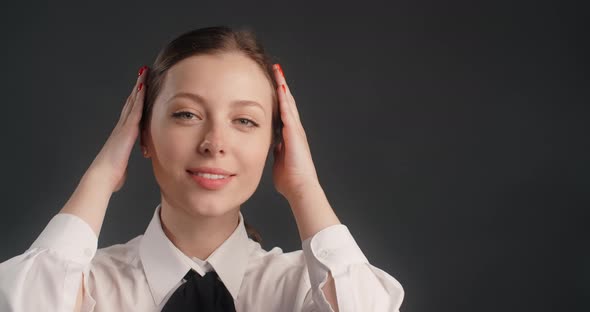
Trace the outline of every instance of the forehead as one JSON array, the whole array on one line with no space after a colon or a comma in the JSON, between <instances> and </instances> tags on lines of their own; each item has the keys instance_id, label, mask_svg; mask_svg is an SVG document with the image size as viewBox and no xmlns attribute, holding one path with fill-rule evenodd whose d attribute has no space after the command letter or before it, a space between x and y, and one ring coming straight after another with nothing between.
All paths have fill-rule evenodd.
<instances>
[{"instance_id":1,"label":"forehead","mask_svg":"<svg viewBox=\"0 0 590 312\"><path fill-rule=\"evenodd\" d=\"M258 102L266 110L272 110L272 95L273 89L263 70L257 63L240 53L221 53L219 54L212 54L192 56L182 60L168 70L161 92L161 98L165 103L176 94L182 92L198 94L208 102L217 105L222 105L241 100Z\"/></svg>"}]
</instances>

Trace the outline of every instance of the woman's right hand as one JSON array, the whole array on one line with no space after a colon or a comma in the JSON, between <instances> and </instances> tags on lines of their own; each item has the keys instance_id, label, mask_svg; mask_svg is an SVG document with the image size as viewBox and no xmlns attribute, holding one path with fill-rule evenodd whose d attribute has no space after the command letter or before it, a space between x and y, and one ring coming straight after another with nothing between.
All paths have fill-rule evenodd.
<instances>
[{"instance_id":1,"label":"woman's right hand","mask_svg":"<svg viewBox=\"0 0 590 312\"><path fill-rule=\"evenodd\" d=\"M120 118L103 147L95 158L86 173L91 172L94 176L98 175L103 180L111 186L113 193L117 191L123 186L127 173L127 168L129 159L131 152L139 133L139 123L141 119L144 101L144 97L146 88L145 83L147 77L148 67L143 65L139 71L137 80L121 112Z\"/></svg>"}]
</instances>

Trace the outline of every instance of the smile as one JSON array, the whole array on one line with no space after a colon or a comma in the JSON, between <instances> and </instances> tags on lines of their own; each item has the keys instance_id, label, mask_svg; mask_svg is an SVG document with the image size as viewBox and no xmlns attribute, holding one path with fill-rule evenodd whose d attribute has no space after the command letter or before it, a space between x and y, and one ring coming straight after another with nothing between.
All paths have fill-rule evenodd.
<instances>
[{"instance_id":1,"label":"smile","mask_svg":"<svg viewBox=\"0 0 590 312\"><path fill-rule=\"evenodd\" d=\"M234 176L232 175L225 175L206 173L194 173L190 171L187 171L190 175L193 180L201 187L208 190L218 190L222 188L228 184L232 180Z\"/></svg>"},{"instance_id":2,"label":"smile","mask_svg":"<svg viewBox=\"0 0 590 312\"><path fill-rule=\"evenodd\" d=\"M229 176L225 175L221 175L215 174L203 173L199 172L195 174L197 175L208 179L215 179L213 180L226 178ZM192 174L194 174L193 172Z\"/></svg>"}]
</instances>

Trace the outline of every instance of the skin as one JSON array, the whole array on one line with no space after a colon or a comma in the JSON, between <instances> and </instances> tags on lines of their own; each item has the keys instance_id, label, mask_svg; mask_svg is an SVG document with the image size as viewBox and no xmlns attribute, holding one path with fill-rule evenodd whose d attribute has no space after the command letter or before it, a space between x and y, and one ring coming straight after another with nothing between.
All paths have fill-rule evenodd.
<instances>
[{"instance_id":1,"label":"skin","mask_svg":"<svg viewBox=\"0 0 590 312\"><path fill-rule=\"evenodd\" d=\"M176 246L187 255L205 259L237 228L240 205L252 195L259 183L271 142L272 92L277 92L281 119L283 123L283 142L273 150L273 179L276 190L286 198L294 215L302 241L330 226L340 223L328 201L318 179L305 132L301 122L295 100L280 69L275 65L274 76L279 86L275 91L256 63L239 53L224 53L211 56L201 55L187 58L172 67L154 105L149 127L142 133L146 158L151 158L155 176L161 188L162 208L162 220L165 233ZM138 79L122 111L119 121L107 141L82 178L77 188L60 212L74 214L86 221L98 237L111 194L122 187L125 180L129 156L138 135L145 90L138 87L145 82L147 70ZM213 191L200 188L186 172L186 168L200 166L220 167L235 174L234 180L220 190ZM330 272L322 291L333 309L338 311L334 281ZM199 93L206 101L197 102L184 98L171 99L179 92ZM233 100L246 100L256 102L262 107L231 105ZM186 119L173 119L170 114L182 111L190 112L196 115L184 114ZM255 121L260 127L250 129L240 117ZM78 311L82 301L83 285L80 289L76 306Z\"/></svg>"},{"instance_id":2,"label":"skin","mask_svg":"<svg viewBox=\"0 0 590 312\"><path fill-rule=\"evenodd\" d=\"M225 53L221 54L192 56L181 61L168 70L163 87L154 104L150 125L145 134L147 157L151 157L154 174L160 187L162 204L161 217L165 232L184 253L204 260L230 236L238 224L240 207L255 191L261 178L271 142L272 124L272 88L258 65L240 53ZM218 190L209 190L197 185L186 169L199 166L218 167L235 174L230 183ZM202 99L195 99L188 96L176 96L182 93L197 94ZM247 101L254 104L233 104L237 101ZM180 111L182 115L172 116Z\"/></svg>"}]
</instances>

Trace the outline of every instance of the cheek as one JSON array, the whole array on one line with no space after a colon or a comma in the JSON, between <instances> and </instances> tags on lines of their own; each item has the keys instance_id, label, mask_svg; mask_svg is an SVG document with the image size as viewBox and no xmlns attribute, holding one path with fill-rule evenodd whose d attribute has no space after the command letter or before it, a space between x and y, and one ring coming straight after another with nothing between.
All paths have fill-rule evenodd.
<instances>
[{"instance_id":1,"label":"cheek","mask_svg":"<svg viewBox=\"0 0 590 312\"><path fill-rule=\"evenodd\" d=\"M249 176L254 180L258 180L261 178L264 167L268 155L268 151L269 143L264 139L259 139L255 144L252 141L251 144L242 144L238 146L239 152L238 161L242 162L241 163L241 167L247 171Z\"/></svg>"},{"instance_id":2,"label":"cheek","mask_svg":"<svg viewBox=\"0 0 590 312\"><path fill-rule=\"evenodd\" d=\"M154 138L154 147L157 152L160 162L164 167L170 164L183 163L184 158L190 153L189 149L192 148L186 142L190 141L190 137L187 137L188 133L169 128L159 128Z\"/></svg>"},{"instance_id":3,"label":"cheek","mask_svg":"<svg viewBox=\"0 0 590 312\"><path fill-rule=\"evenodd\" d=\"M263 169L271 142L271 138L272 130L270 125L264 124L261 127L250 133L235 132L231 137L231 141L226 142L230 143L231 149L236 156L238 162L240 162L243 169L246 168L251 169L247 171L257 171Z\"/></svg>"},{"instance_id":4,"label":"cheek","mask_svg":"<svg viewBox=\"0 0 590 312\"><path fill-rule=\"evenodd\" d=\"M252 147L249 151L242 151L238 157L239 165L243 174L243 179L240 179L240 183L236 185L239 190L235 193L238 197L240 202L244 202L253 195L260 183L264 169L267 153L263 150L263 146L261 145L256 148Z\"/></svg>"}]
</instances>

